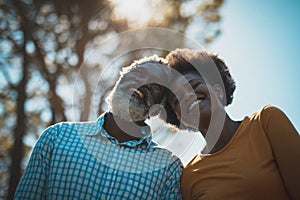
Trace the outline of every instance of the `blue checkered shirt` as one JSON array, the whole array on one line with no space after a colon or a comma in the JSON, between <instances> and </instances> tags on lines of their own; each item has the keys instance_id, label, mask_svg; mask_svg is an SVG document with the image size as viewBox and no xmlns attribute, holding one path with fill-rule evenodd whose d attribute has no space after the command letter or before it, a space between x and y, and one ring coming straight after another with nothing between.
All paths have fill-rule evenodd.
<instances>
[{"instance_id":1,"label":"blue checkered shirt","mask_svg":"<svg viewBox=\"0 0 300 200\"><path fill-rule=\"evenodd\" d=\"M139 139L120 143L106 132L103 127L104 119L104 113L95 122L75 123L64 122L52 126L45 130L36 144L27 167L15 193L15 199L108 199L112 200L123 199L181 199L180 184L180 178L182 171L182 165L179 159L170 152L160 147L151 140L151 134L148 129L145 129L145 136Z\"/></svg>"}]
</instances>

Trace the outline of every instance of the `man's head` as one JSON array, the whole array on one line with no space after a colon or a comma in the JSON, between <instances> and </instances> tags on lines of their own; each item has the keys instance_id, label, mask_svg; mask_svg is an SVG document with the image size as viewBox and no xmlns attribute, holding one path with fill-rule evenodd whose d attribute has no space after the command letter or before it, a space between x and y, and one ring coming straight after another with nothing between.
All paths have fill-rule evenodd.
<instances>
[{"instance_id":1,"label":"man's head","mask_svg":"<svg viewBox=\"0 0 300 200\"><path fill-rule=\"evenodd\" d=\"M170 84L172 89L169 93L185 89L181 83L178 80L184 76L189 83L192 90L195 90L194 82L195 76L198 81L203 82L202 86L197 86L198 90L193 92L187 90L182 92L187 96L190 92L197 99L193 100L190 99L186 102L182 102L184 98L178 99L182 103L181 108L184 113L181 113L175 109L174 105L172 105L175 95L172 95L171 102L169 100L165 107L167 114L167 122L179 127L180 123L179 119L185 112L185 106L189 107L189 102L193 105L199 104L199 110L195 113L200 112L200 116L202 127L208 126L212 112L212 105L216 105L219 103L213 103L219 101L221 107L228 105L232 102L233 97L233 93L235 89L235 83L229 72L228 68L225 64L223 60L216 55L207 51L183 49L178 49L169 53L166 58L171 69L175 69L180 75L174 76L173 80ZM204 100L205 95L209 103L206 110L203 102L200 106L199 102ZM215 100L214 94L224 96ZM186 116L191 119L190 114L187 114L192 110L188 110ZM181 128L186 128L185 126L181 124ZM215 94L215 88L218 90ZM205 125L202 123L206 120ZM211 88L210 92L207 90Z\"/></svg>"},{"instance_id":2,"label":"man's head","mask_svg":"<svg viewBox=\"0 0 300 200\"><path fill-rule=\"evenodd\" d=\"M131 122L142 122L150 116L149 111L151 111L151 107L157 104L162 104L166 97L165 86L168 81L168 69L167 62L163 59L155 55L153 56L144 58L134 62L129 66L122 69L120 76L108 98L109 103L113 114L124 120Z\"/></svg>"}]
</instances>

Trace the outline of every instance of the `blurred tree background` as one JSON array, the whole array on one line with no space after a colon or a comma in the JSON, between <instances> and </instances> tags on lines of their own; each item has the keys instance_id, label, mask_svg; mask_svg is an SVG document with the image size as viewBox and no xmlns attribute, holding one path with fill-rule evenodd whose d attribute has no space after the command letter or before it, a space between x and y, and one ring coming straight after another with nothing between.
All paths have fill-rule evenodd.
<instances>
[{"instance_id":1,"label":"blurred tree background","mask_svg":"<svg viewBox=\"0 0 300 200\"><path fill-rule=\"evenodd\" d=\"M106 46L101 51L97 52L98 59L91 62L84 61L90 52L111 36L129 30L146 27L158 27L172 29L191 37L204 46L209 44L221 33L219 25L221 20L220 10L223 0L150 0L127 0L66 0L62 1L56 0L49 1L41 0L0 0L0 127L0 199L12 199L16 187L26 165L32 147L43 130L48 126L60 121L73 120L85 121L90 119L93 110L97 116L106 109L104 99L114 83L121 67L130 64L133 60L156 53L163 57L167 52L157 49L137 49L122 55L118 49L141 41L134 38L120 38L114 42L114 45ZM165 38L151 35L146 35L144 39L149 40L155 39L159 42L174 42L176 47L183 47L183 41L169 41ZM106 72L103 66L112 61L112 71ZM93 96L95 92L98 99L97 103L93 105ZM99 80L99 76L102 72L107 75ZM77 90L73 91L76 83ZM79 95L74 96L73 92Z\"/></svg>"}]
</instances>

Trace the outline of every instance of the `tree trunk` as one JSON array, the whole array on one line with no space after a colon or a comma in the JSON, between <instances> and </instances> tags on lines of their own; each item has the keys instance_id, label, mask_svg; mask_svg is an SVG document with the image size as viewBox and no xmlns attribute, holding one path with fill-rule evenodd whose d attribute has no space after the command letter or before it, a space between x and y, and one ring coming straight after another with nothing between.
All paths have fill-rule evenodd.
<instances>
[{"instance_id":1,"label":"tree trunk","mask_svg":"<svg viewBox=\"0 0 300 200\"><path fill-rule=\"evenodd\" d=\"M16 188L21 176L21 163L24 153L23 138L26 132L26 118L24 105L27 97L26 92L26 87L28 79L28 60L26 50L27 35L26 30L23 29L24 41L22 49L23 61L23 76L18 85L16 89L18 95L17 100L17 122L16 127L14 133L14 142L13 147L11 150L11 161L12 159L10 171L9 187L8 192L7 199L13 199Z\"/></svg>"}]
</instances>

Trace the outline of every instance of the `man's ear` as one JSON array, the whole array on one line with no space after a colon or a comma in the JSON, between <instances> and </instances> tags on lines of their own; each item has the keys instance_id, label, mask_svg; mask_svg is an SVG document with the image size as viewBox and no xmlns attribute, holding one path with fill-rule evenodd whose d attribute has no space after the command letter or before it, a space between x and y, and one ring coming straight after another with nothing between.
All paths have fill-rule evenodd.
<instances>
[{"instance_id":1,"label":"man's ear","mask_svg":"<svg viewBox=\"0 0 300 200\"><path fill-rule=\"evenodd\" d=\"M219 84L215 84L213 87L213 88L216 93L219 100L223 103L225 102L224 96L224 92L222 88Z\"/></svg>"}]
</instances>

